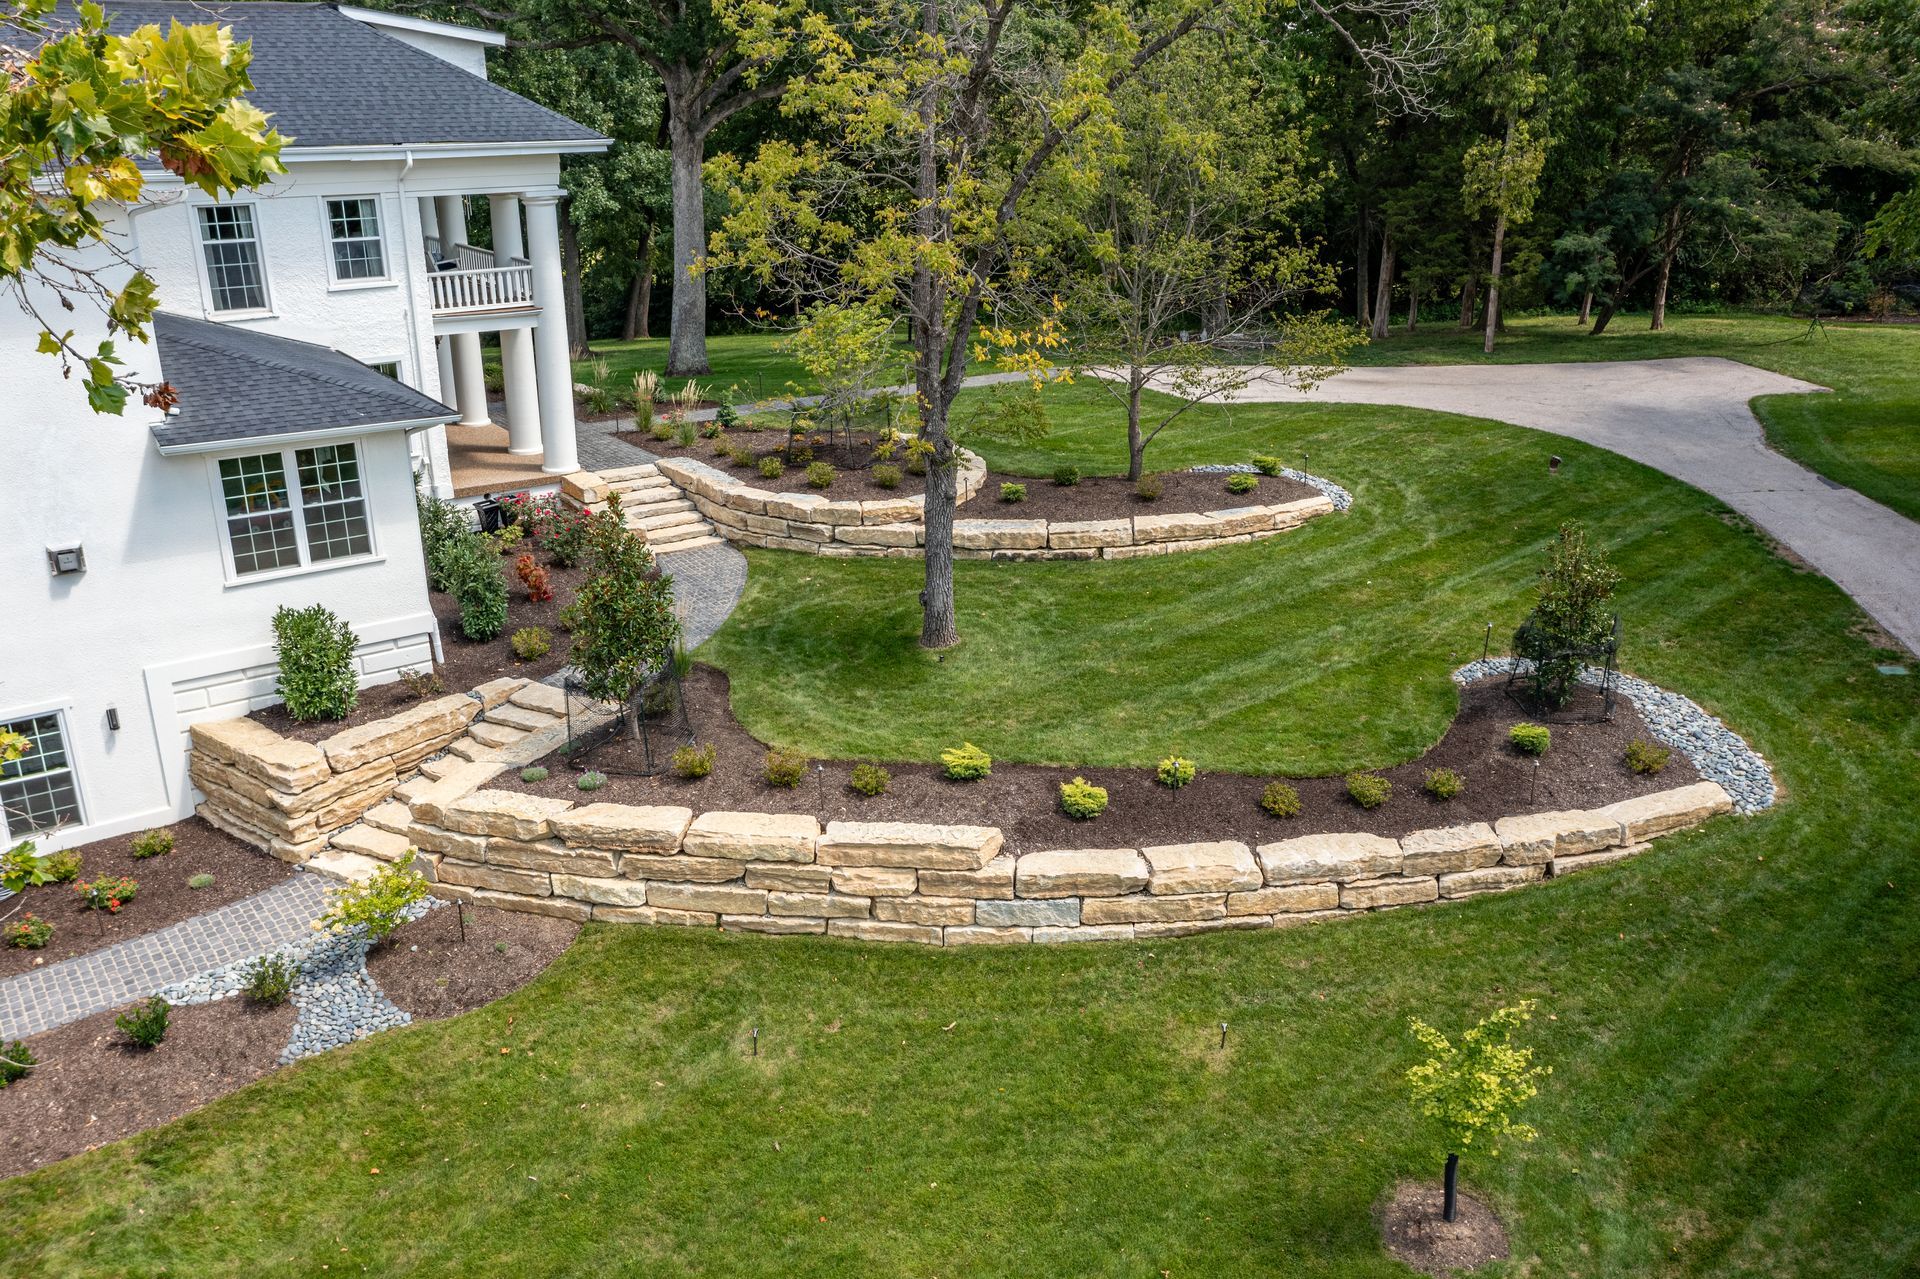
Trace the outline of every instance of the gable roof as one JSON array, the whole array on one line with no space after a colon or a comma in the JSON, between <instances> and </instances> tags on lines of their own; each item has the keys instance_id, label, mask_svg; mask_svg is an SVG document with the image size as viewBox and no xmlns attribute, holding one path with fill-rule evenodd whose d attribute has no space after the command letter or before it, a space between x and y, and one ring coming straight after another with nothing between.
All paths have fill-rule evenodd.
<instances>
[{"instance_id":1,"label":"gable roof","mask_svg":"<svg viewBox=\"0 0 1920 1279\"><path fill-rule=\"evenodd\" d=\"M302 437L364 429L394 429L442 424L457 420L457 411L330 348L268 333L165 312L154 317L153 328L162 374L179 394L179 408L151 430L162 454L204 451L256 440L281 443Z\"/></svg>"},{"instance_id":2,"label":"gable roof","mask_svg":"<svg viewBox=\"0 0 1920 1279\"><path fill-rule=\"evenodd\" d=\"M123 33L151 23L165 30L174 18L188 25L211 22L232 27L235 38L252 41L254 90L247 95L291 141L290 152L316 148L553 143L558 150L599 150L611 143L593 130L345 14L330 4L258 0L223 4L213 0L115 0L107 6L112 30Z\"/></svg>"}]
</instances>

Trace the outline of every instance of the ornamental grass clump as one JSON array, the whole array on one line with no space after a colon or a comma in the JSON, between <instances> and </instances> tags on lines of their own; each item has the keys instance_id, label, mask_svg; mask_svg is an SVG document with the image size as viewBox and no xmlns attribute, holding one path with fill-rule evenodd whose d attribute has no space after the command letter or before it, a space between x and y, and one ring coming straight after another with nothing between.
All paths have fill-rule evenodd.
<instances>
[{"instance_id":1,"label":"ornamental grass clump","mask_svg":"<svg viewBox=\"0 0 1920 1279\"><path fill-rule=\"evenodd\" d=\"M1672 749L1641 738L1634 738L1625 749L1625 761L1630 769L1636 774L1652 776L1663 772L1671 761Z\"/></svg>"},{"instance_id":2,"label":"ornamental grass clump","mask_svg":"<svg viewBox=\"0 0 1920 1279\"><path fill-rule=\"evenodd\" d=\"M197 891L212 887L216 883L214 875L202 872L192 876L186 881L189 889Z\"/></svg>"},{"instance_id":3,"label":"ornamental grass clump","mask_svg":"<svg viewBox=\"0 0 1920 1279\"><path fill-rule=\"evenodd\" d=\"M1607 640L1613 623L1608 603L1620 581L1620 574L1611 566L1603 549L1589 546L1584 528L1571 520L1561 525L1540 571L1537 602L1513 637L1513 653L1533 664L1526 678L1539 703L1557 708L1568 704L1585 655Z\"/></svg>"},{"instance_id":4,"label":"ornamental grass clump","mask_svg":"<svg viewBox=\"0 0 1920 1279\"><path fill-rule=\"evenodd\" d=\"M316 604L302 610L282 606L271 619L278 664L277 690L290 716L300 722L338 720L350 713L358 702L358 677L354 657L358 642L352 628L322 605Z\"/></svg>"},{"instance_id":5,"label":"ornamental grass clump","mask_svg":"<svg viewBox=\"0 0 1920 1279\"><path fill-rule=\"evenodd\" d=\"M890 772L879 765L864 763L855 766L852 771L849 783L850 788L860 795L867 797L876 797L885 793L890 785Z\"/></svg>"},{"instance_id":6,"label":"ornamental grass clump","mask_svg":"<svg viewBox=\"0 0 1920 1279\"><path fill-rule=\"evenodd\" d=\"M1514 725L1509 734L1509 742L1520 753L1537 757L1546 755L1551 747L1551 730L1546 726L1528 722Z\"/></svg>"},{"instance_id":7,"label":"ornamental grass clump","mask_svg":"<svg viewBox=\"0 0 1920 1279\"><path fill-rule=\"evenodd\" d=\"M1346 777L1346 788L1349 796L1363 809L1371 810L1379 807L1390 799L1392 792L1391 782L1375 773L1357 772Z\"/></svg>"},{"instance_id":8,"label":"ornamental grass clump","mask_svg":"<svg viewBox=\"0 0 1920 1279\"><path fill-rule=\"evenodd\" d=\"M1063 812L1070 817L1080 820L1091 820L1104 812L1108 804L1108 793L1105 788L1088 783L1083 777L1075 777L1072 781L1060 783L1060 801Z\"/></svg>"},{"instance_id":9,"label":"ornamental grass clump","mask_svg":"<svg viewBox=\"0 0 1920 1279\"><path fill-rule=\"evenodd\" d=\"M776 748L768 750L764 764L764 776L767 783L777 788L790 789L798 787L805 777L811 760L800 752Z\"/></svg>"},{"instance_id":10,"label":"ornamental grass clump","mask_svg":"<svg viewBox=\"0 0 1920 1279\"><path fill-rule=\"evenodd\" d=\"M1159 761L1156 770L1156 778L1160 784L1176 791L1192 783L1196 776L1196 768L1191 760L1175 755L1171 755Z\"/></svg>"},{"instance_id":11,"label":"ornamental grass clump","mask_svg":"<svg viewBox=\"0 0 1920 1279\"><path fill-rule=\"evenodd\" d=\"M1445 768L1427 769L1422 786L1426 793L1438 800L1447 801L1455 798L1464 792L1466 788L1465 780L1457 771Z\"/></svg>"},{"instance_id":12,"label":"ornamental grass clump","mask_svg":"<svg viewBox=\"0 0 1920 1279\"><path fill-rule=\"evenodd\" d=\"M156 1047L163 1041L169 1029L171 1006L163 997L155 996L116 1018L115 1025L137 1046L148 1049Z\"/></svg>"},{"instance_id":13,"label":"ornamental grass clump","mask_svg":"<svg viewBox=\"0 0 1920 1279\"><path fill-rule=\"evenodd\" d=\"M313 931L342 935L353 929L361 929L372 943L379 943L405 921L407 910L427 897L429 889L428 880L413 866L417 851L410 848L397 862L381 866L366 881L349 883L330 890L327 907L311 925Z\"/></svg>"},{"instance_id":14,"label":"ornamental grass clump","mask_svg":"<svg viewBox=\"0 0 1920 1279\"><path fill-rule=\"evenodd\" d=\"M987 753L967 741L960 746L946 749L940 752L943 775L949 780L960 781L972 781L991 776L992 757Z\"/></svg>"},{"instance_id":15,"label":"ornamental grass clump","mask_svg":"<svg viewBox=\"0 0 1920 1279\"><path fill-rule=\"evenodd\" d=\"M173 832L164 828L155 828L142 833L130 842L130 853L133 858L142 860L165 855L173 851L176 842Z\"/></svg>"},{"instance_id":16,"label":"ornamental grass clump","mask_svg":"<svg viewBox=\"0 0 1920 1279\"><path fill-rule=\"evenodd\" d=\"M7 946L24 949L42 949L49 943L54 933L54 926L48 921L30 912L20 919L7 922L4 928L4 938Z\"/></svg>"},{"instance_id":17,"label":"ornamental grass clump","mask_svg":"<svg viewBox=\"0 0 1920 1279\"><path fill-rule=\"evenodd\" d=\"M1290 818L1299 816L1303 807L1297 789L1290 784L1282 781L1271 781L1264 787L1259 803L1263 811L1276 818Z\"/></svg>"},{"instance_id":18,"label":"ornamental grass clump","mask_svg":"<svg viewBox=\"0 0 1920 1279\"><path fill-rule=\"evenodd\" d=\"M716 747L712 744L701 746L689 744L677 748L671 756L670 769L674 776L682 779L691 780L707 777L713 770L717 756Z\"/></svg>"}]
</instances>

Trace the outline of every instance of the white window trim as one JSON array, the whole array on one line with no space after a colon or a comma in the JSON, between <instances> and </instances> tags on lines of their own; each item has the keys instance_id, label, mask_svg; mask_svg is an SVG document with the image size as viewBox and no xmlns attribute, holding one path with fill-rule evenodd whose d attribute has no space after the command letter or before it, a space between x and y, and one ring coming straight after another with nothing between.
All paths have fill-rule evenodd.
<instances>
[{"instance_id":1,"label":"white window trim","mask_svg":"<svg viewBox=\"0 0 1920 1279\"><path fill-rule=\"evenodd\" d=\"M412 383L408 376L409 362L402 353L369 357L354 357L370 368L383 364L395 364L397 374L395 381L400 385L412 387Z\"/></svg>"},{"instance_id":2,"label":"white window trim","mask_svg":"<svg viewBox=\"0 0 1920 1279\"><path fill-rule=\"evenodd\" d=\"M386 558L380 543L367 464L366 437L360 436L337 440L300 441L275 449L260 443L250 447L207 454L207 471L226 588L230 589L383 562ZM224 460L264 455L279 452L288 483L294 527L301 563L294 566L242 575L237 572L219 463ZM295 455L298 450L340 444L353 446L360 467L370 549L366 554L314 562L310 551Z\"/></svg>"},{"instance_id":3,"label":"white window trim","mask_svg":"<svg viewBox=\"0 0 1920 1279\"><path fill-rule=\"evenodd\" d=\"M277 317L273 305L275 294L268 262L260 201L205 201L189 205L194 256L203 299L204 312L207 318L222 321L244 320ZM262 308L239 310L219 310L213 305L214 291L207 262L206 245L199 209L213 207L229 207L243 204L252 210L255 245L263 292L267 305Z\"/></svg>"},{"instance_id":4,"label":"white window trim","mask_svg":"<svg viewBox=\"0 0 1920 1279\"><path fill-rule=\"evenodd\" d=\"M397 287L397 281L394 275L393 244L388 232L389 211L384 197L376 193L331 193L319 196L320 226L329 291L344 292ZM329 202L346 200L367 200L374 203L384 272L382 276L343 280L337 277Z\"/></svg>"},{"instance_id":5,"label":"white window trim","mask_svg":"<svg viewBox=\"0 0 1920 1279\"><path fill-rule=\"evenodd\" d=\"M90 804L83 774L76 756L74 739L71 729L72 700L66 699L29 708L17 708L0 711L0 723L10 723L47 715L55 716L68 762L68 771L73 780L79 815L76 821L68 825L44 831L14 833L10 829L4 807L4 802L0 802L0 843L9 848L23 840L32 840L39 843L75 830L84 830L90 823Z\"/></svg>"}]
</instances>

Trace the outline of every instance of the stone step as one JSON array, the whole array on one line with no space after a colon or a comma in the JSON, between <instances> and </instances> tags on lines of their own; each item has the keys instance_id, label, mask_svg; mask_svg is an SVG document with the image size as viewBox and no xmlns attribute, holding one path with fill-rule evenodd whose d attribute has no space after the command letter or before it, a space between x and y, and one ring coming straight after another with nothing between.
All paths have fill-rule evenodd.
<instances>
[{"instance_id":1,"label":"stone step","mask_svg":"<svg viewBox=\"0 0 1920 1279\"><path fill-rule=\"evenodd\" d=\"M611 485L634 479L659 476L659 472L654 463L644 463L628 467L616 468L599 472L600 478L605 482Z\"/></svg>"},{"instance_id":2,"label":"stone step","mask_svg":"<svg viewBox=\"0 0 1920 1279\"><path fill-rule=\"evenodd\" d=\"M335 833L330 840L333 851L364 855L388 862L398 861L412 846L411 841L403 835L379 828L362 822Z\"/></svg>"},{"instance_id":3,"label":"stone step","mask_svg":"<svg viewBox=\"0 0 1920 1279\"><path fill-rule=\"evenodd\" d=\"M510 703L486 713L486 722L530 732L542 730L551 726L557 717L542 710L536 710Z\"/></svg>"},{"instance_id":4,"label":"stone step","mask_svg":"<svg viewBox=\"0 0 1920 1279\"><path fill-rule=\"evenodd\" d=\"M613 495L619 498L622 508L626 509L655 502L672 500L680 495L678 487L664 480L650 482L630 489L618 488L613 491Z\"/></svg>"},{"instance_id":5,"label":"stone step","mask_svg":"<svg viewBox=\"0 0 1920 1279\"><path fill-rule=\"evenodd\" d=\"M674 504L677 509L652 509L645 515L630 517L626 524L629 529L648 531L678 526L691 523L704 523L704 517L689 503Z\"/></svg>"},{"instance_id":6,"label":"stone step","mask_svg":"<svg viewBox=\"0 0 1920 1279\"><path fill-rule=\"evenodd\" d=\"M708 534L695 538L677 541L664 545L654 545L657 554L666 554L724 544L725 539L716 535Z\"/></svg>"},{"instance_id":7,"label":"stone step","mask_svg":"<svg viewBox=\"0 0 1920 1279\"><path fill-rule=\"evenodd\" d=\"M327 850L317 854L305 863L306 870L338 880L349 882L366 882L381 869L383 863L363 854L332 850Z\"/></svg>"},{"instance_id":8,"label":"stone step","mask_svg":"<svg viewBox=\"0 0 1920 1279\"><path fill-rule=\"evenodd\" d=\"M652 548L659 550L698 538L712 535L712 527L702 520L695 523L643 531L643 539Z\"/></svg>"}]
</instances>

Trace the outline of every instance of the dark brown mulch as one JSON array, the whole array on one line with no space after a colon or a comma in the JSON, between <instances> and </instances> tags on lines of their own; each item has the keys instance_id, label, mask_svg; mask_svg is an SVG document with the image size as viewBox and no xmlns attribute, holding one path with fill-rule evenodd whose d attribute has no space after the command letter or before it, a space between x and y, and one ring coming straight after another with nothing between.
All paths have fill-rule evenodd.
<instances>
[{"instance_id":1,"label":"dark brown mulch","mask_svg":"<svg viewBox=\"0 0 1920 1279\"><path fill-rule=\"evenodd\" d=\"M698 741L716 746L715 771L699 781L618 775L632 761L624 738L603 747L587 765L610 775L590 800L634 804L676 804L702 810L813 812L822 820L909 821L999 826L1012 852L1124 843L1136 846L1228 838L1254 844L1327 831L1365 831L1387 836L1529 812L1589 808L1698 780L1691 763L1678 753L1659 777L1636 776L1623 763L1625 745L1645 730L1632 704L1622 698L1610 723L1554 723L1552 748L1537 769L1506 742L1510 726L1529 718L1492 679L1462 691L1461 711L1439 743L1420 759L1382 772L1395 788L1387 804L1368 812L1347 798L1344 777L1295 779L1304 812L1291 820L1268 817L1257 805L1267 778L1207 772L1178 794L1158 784L1151 770L996 764L989 779L951 783L929 764L887 764L893 777L887 794L865 799L849 789L850 761L832 761L795 790L773 788L762 777L765 749L731 715L725 674L697 665L685 680L688 707ZM1098 820L1077 822L1058 810L1058 783L1078 775L1109 790L1109 808ZM532 785L505 774L494 785L584 801L574 768L556 754L543 761L552 775ZM1466 777L1467 792L1449 802L1434 801L1421 788L1427 769L1449 767Z\"/></svg>"},{"instance_id":2,"label":"dark brown mulch","mask_svg":"<svg viewBox=\"0 0 1920 1279\"><path fill-rule=\"evenodd\" d=\"M1510 1251L1505 1229L1490 1207L1479 1199L1463 1192L1457 1195L1456 1220L1450 1224L1442 1219L1443 1189L1439 1183L1403 1182L1376 1210L1376 1220L1388 1253L1417 1271L1439 1279L1509 1257Z\"/></svg>"},{"instance_id":3,"label":"dark brown mulch","mask_svg":"<svg viewBox=\"0 0 1920 1279\"><path fill-rule=\"evenodd\" d=\"M396 930L390 940L368 954L368 970L376 984L400 1007L422 1020L451 1016L482 1006L528 983L566 950L580 930L577 922L454 902ZM459 912L465 911L464 937Z\"/></svg>"},{"instance_id":4,"label":"dark brown mulch","mask_svg":"<svg viewBox=\"0 0 1920 1279\"><path fill-rule=\"evenodd\" d=\"M1252 505L1273 505L1314 495L1312 487L1283 477L1258 476L1258 488L1246 494L1229 493L1225 473L1161 472L1162 495L1152 502L1139 498L1134 482L1115 476L1087 476L1075 485L1056 485L1049 476L1023 476L990 471L977 495L964 506L965 517L1072 521L1122 518L1134 515L1190 513ZM790 466L779 478L764 478L756 469L739 467L713 453L713 441L697 440L691 448L656 440L641 432L624 432L618 437L662 456L691 458L708 464L755 487L775 492L812 492L837 500L878 500L916 496L925 492L924 478L904 473L896 489L884 489L873 482L871 468L841 469L831 487L819 491L808 486L804 466ZM785 442L784 433L776 431L733 431L728 441L751 448L757 458L779 453ZM1005 502L1000 498L1003 483L1022 484L1027 494L1022 502Z\"/></svg>"},{"instance_id":5,"label":"dark brown mulch","mask_svg":"<svg viewBox=\"0 0 1920 1279\"><path fill-rule=\"evenodd\" d=\"M73 884L51 884L27 888L21 896L0 905L0 914L19 906L9 923L31 913L51 922L56 932L43 949L0 948L0 978L64 960L155 931L251 895L291 877L295 868L256 850L195 817L167 826L177 839L173 852L139 861L130 855L131 834L78 846L83 862L77 883L106 875L131 876L139 885L138 895L117 913L85 908ZM203 889L188 888L188 879L199 873L213 874L214 884Z\"/></svg>"},{"instance_id":6,"label":"dark brown mulch","mask_svg":"<svg viewBox=\"0 0 1920 1279\"><path fill-rule=\"evenodd\" d=\"M132 1045L114 1025L115 1011L104 1012L26 1040L39 1064L23 1079L0 1091L0 1177L10 1177L170 1121L271 1072L292 1031L296 1014L291 1005L265 1009L240 998L173 1009L166 1040L151 1050Z\"/></svg>"},{"instance_id":7,"label":"dark brown mulch","mask_svg":"<svg viewBox=\"0 0 1920 1279\"><path fill-rule=\"evenodd\" d=\"M573 638L559 625L559 613L571 603L588 572L584 567L558 568L545 554L535 557L549 569L553 600L532 602L512 567L522 549L518 548L504 558L508 585L508 620L499 635L488 641L470 641L460 633L458 600L444 592L430 591L430 604L438 621L444 657L435 667L444 693L463 692L504 675L539 679L564 666ZM252 712L249 717L291 740L319 742L347 728L403 711L418 701L403 680L362 689L355 709L341 721L295 722L279 704ZM515 630L525 627L539 627L549 631L554 647L544 658L523 662L514 655L509 640Z\"/></svg>"}]
</instances>

